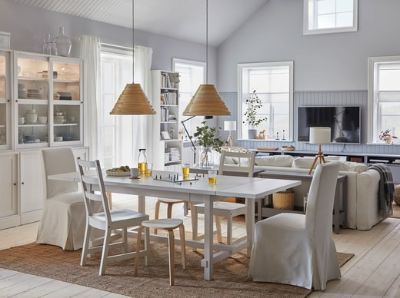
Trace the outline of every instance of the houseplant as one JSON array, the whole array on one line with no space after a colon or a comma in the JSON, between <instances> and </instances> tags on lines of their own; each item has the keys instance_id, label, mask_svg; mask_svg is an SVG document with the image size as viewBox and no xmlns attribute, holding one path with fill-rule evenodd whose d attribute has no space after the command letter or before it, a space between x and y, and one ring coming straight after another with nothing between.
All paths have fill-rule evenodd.
<instances>
[{"instance_id":1,"label":"houseplant","mask_svg":"<svg viewBox=\"0 0 400 298\"><path fill-rule=\"evenodd\" d=\"M246 104L247 106L246 110L244 114L245 119L243 123L248 125L248 138L251 139L256 139L257 133L257 129L263 122L267 120L267 117L260 117L257 112L262 108L262 103L256 92L256 90L254 90L249 96L246 100Z\"/></svg>"},{"instance_id":2,"label":"houseplant","mask_svg":"<svg viewBox=\"0 0 400 298\"><path fill-rule=\"evenodd\" d=\"M379 140L383 141L387 144L393 144L393 139L397 139L397 137L392 134L394 133L390 132L392 131L388 129L384 131L381 131L378 137L379 137Z\"/></svg>"},{"instance_id":3,"label":"houseplant","mask_svg":"<svg viewBox=\"0 0 400 298\"><path fill-rule=\"evenodd\" d=\"M217 136L217 129L214 127L209 127L205 120L203 121L200 126L197 127L194 136L196 138L197 142L201 147L200 162L200 167L206 167L210 166L211 154L212 150L219 152L221 152L221 147L223 146L223 142Z\"/></svg>"}]
</instances>

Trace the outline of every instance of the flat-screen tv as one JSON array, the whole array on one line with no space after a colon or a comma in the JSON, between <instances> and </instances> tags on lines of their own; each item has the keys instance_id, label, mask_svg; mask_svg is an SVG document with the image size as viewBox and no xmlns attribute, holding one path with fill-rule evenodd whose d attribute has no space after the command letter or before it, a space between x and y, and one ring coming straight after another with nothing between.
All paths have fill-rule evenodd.
<instances>
[{"instance_id":1,"label":"flat-screen tv","mask_svg":"<svg viewBox=\"0 0 400 298\"><path fill-rule=\"evenodd\" d=\"M309 142L309 133L310 127L331 127L331 141L335 143L361 143L361 137L360 129L361 121L361 108L356 106L339 106L335 107L333 106L313 107L308 106L306 107L298 107L298 141L305 142Z\"/></svg>"}]
</instances>

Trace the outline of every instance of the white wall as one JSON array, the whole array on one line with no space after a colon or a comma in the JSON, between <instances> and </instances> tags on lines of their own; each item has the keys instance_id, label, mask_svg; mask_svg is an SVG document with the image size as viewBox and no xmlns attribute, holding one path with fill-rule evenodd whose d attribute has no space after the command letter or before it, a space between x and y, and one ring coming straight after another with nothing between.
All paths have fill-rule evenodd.
<instances>
[{"instance_id":1,"label":"white wall","mask_svg":"<svg viewBox=\"0 0 400 298\"><path fill-rule=\"evenodd\" d=\"M237 92L237 64L247 62L276 61L295 60L295 91L340 90L367 90L367 58L372 56L395 55L400 55L400 0L359 0L359 31L354 33L344 33L306 36L302 35L303 25L303 0L270 0L243 26L226 40L217 50L218 72L217 82L219 91L224 92Z\"/></svg>"},{"instance_id":2,"label":"white wall","mask_svg":"<svg viewBox=\"0 0 400 298\"><path fill-rule=\"evenodd\" d=\"M81 18L53 12L37 8L28 7L10 0L0 0L0 31L11 32L11 45L14 50L37 52L41 52L43 40L48 33L56 33L59 26L64 26L67 35L73 38L73 43L72 56L79 56L79 38L82 34L91 35L95 35L101 38L102 42L125 46L131 46L132 42L132 32L127 28L112 25ZM176 57L201 61L205 61L205 50L204 45L171 38L164 36L141 31L137 31L135 39L136 44L153 48L153 58L152 69L172 70L172 58ZM216 76L216 51L215 47L210 47L210 82L215 82Z\"/></svg>"}]
</instances>

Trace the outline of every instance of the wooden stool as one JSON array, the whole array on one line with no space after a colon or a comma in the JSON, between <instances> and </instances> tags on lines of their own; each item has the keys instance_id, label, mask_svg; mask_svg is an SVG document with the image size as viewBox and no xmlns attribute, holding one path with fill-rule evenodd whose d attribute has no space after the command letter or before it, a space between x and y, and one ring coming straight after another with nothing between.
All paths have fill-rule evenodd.
<instances>
[{"instance_id":1,"label":"wooden stool","mask_svg":"<svg viewBox=\"0 0 400 298\"><path fill-rule=\"evenodd\" d=\"M167 204L167 217L168 219L172 218L172 208L174 204L178 204L182 203L186 204L186 202L182 200L174 199L172 199L158 198L155 207L155 219L159 219L160 208L160 204L162 203ZM157 229L154 229L154 234L157 234Z\"/></svg>"},{"instance_id":2,"label":"wooden stool","mask_svg":"<svg viewBox=\"0 0 400 298\"><path fill-rule=\"evenodd\" d=\"M169 265L169 277L170 285L173 286L174 284L174 256L175 252L174 235L174 229L179 228L181 245L182 261L182 268L185 269L186 265L186 260L185 237L185 232L183 222L181 219L155 219L151 220L143 221L138 231L137 242L137 251L140 251L141 237L142 231L144 227L147 233L150 228L155 229L162 229L168 231L168 243ZM136 258L135 269L135 275L137 275L138 268L139 258Z\"/></svg>"}]
</instances>

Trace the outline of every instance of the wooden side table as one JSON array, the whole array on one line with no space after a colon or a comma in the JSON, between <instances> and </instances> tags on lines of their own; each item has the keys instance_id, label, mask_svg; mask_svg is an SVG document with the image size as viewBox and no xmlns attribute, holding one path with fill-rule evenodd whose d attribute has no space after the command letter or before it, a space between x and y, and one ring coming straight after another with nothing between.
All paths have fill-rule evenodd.
<instances>
[{"instance_id":1,"label":"wooden side table","mask_svg":"<svg viewBox=\"0 0 400 298\"><path fill-rule=\"evenodd\" d=\"M297 210L293 210L273 209L270 201L268 205L272 207L266 207L262 208L262 217L269 217L281 213L300 213L304 214L304 198L307 194L310 186L313 175L308 175L308 173L283 171L282 172L276 171L270 171L266 170L268 171L264 171L258 175L261 178L269 178L293 180L301 180L302 182L301 186L299 186L299 189L294 188L299 191L296 195L302 199L303 206L298 206ZM333 229L336 234L338 234L340 230L340 225L345 226L346 220L347 189L347 176L340 174L338 176L336 188L334 205L333 216Z\"/></svg>"}]
</instances>

